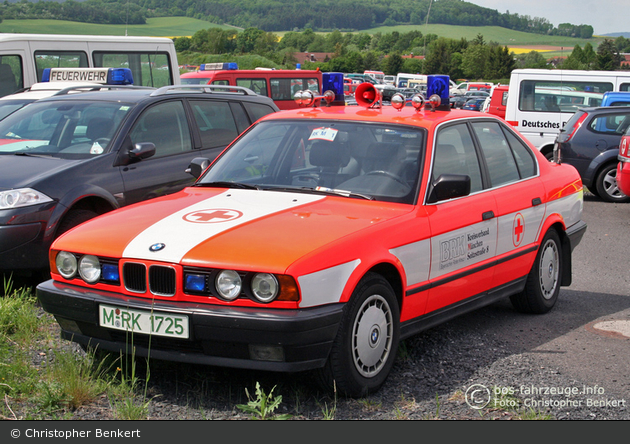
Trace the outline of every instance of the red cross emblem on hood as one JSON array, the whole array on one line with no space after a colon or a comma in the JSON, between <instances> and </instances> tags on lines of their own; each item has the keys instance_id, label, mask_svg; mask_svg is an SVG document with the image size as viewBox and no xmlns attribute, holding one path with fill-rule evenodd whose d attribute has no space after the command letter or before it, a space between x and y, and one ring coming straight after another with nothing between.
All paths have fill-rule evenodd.
<instances>
[{"instance_id":1,"label":"red cross emblem on hood","mask_svg":"<svg viewBox=\"0 0 630 444\"><path fill-rule=\"evenodd\" d=\"M244 214L238 210L226 209L206 209L204 210L200 210L189 213L183 216L183 219L189 222L196 223L213 223L228 222L240 218Z\"/></svg>"}]
</instances>

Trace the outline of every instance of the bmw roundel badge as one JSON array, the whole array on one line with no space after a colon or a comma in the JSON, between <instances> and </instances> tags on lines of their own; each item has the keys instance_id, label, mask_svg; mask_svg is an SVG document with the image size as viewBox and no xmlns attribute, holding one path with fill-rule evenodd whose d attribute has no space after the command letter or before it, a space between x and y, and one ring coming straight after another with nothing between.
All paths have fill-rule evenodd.
<instances>
[{"instance_id":1,"label":"bmw roundel badge","mask_svg":"<svg viewBox=\"0 0 630 444\"><path fill-rule=\"evenodd\" d=\"M165 248L165 244L163 243L157 243L150 246L149 249L152 252L157 252L162 250Z\"/></svg>"}]
</instances>

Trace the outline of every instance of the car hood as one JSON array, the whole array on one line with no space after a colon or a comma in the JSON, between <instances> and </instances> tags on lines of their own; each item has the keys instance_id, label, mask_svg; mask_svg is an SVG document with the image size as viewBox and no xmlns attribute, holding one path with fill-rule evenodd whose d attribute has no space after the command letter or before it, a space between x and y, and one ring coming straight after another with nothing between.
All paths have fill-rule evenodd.
<instances>
[{"instance_id":1,"label":"car hood","mask_svg":"<svg viewBox=\"0 0 630 444\"><path fill-rule=\"evenodd\" d=\"M44 156L28 155L4 154L0 156L0 190L14 189L32 186L43 178L51 176L60 172L74 165L81 161L73 160L68 160Z\"/></svg>"},{"instance_id":2,"label":"car hood","mask_svg":"<svg viewBox=\"0 0 630 444\"><path fill-rule=\"evenodd\" d=\"M179 193L117 210L87 222L63 235L53 244L53 248L83 254L93 254L101 257L138 259L205 267L228 267L244 270L265 270L282 274L291 265L306 255L323 251L322 247L335 243L355 234L412 211L413 206L348 198L299 193L232 189L205 189L190 187Z\"/></svg>"}]
</instances>

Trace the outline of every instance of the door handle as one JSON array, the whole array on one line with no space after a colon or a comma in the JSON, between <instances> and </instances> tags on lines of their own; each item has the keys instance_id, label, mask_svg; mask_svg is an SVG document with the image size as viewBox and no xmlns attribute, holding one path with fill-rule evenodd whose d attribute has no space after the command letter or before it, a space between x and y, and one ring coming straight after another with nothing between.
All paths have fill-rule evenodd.
<instances>
[{"instance_id":1,"label":"door handle","mask_svg":"<svg viewBox=\"0 0 630 444\"><path fill-rule=\"evenodd\" d=\"M495 216L493 211L487 211L482 214L482 220L488 220L494 218Z\"/></svg>"}]
</instances>

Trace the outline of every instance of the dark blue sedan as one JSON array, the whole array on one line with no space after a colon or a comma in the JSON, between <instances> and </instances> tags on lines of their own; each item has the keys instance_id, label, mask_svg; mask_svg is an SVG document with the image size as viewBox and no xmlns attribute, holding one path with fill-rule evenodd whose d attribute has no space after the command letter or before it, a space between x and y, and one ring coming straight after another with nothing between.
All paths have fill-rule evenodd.
<instances>
[{"instance_id":1,"label":"dark blue sedan","mask_svg":"<svg viewBox=\"0 0 630 444\"><path fill-rule=\"evenodd\" d=\"M463 105L462 109L467 110L480 111L483 104L486 99L485 97L481 98L476 98L470 99Z\"/></svg>"}]
</instances>

